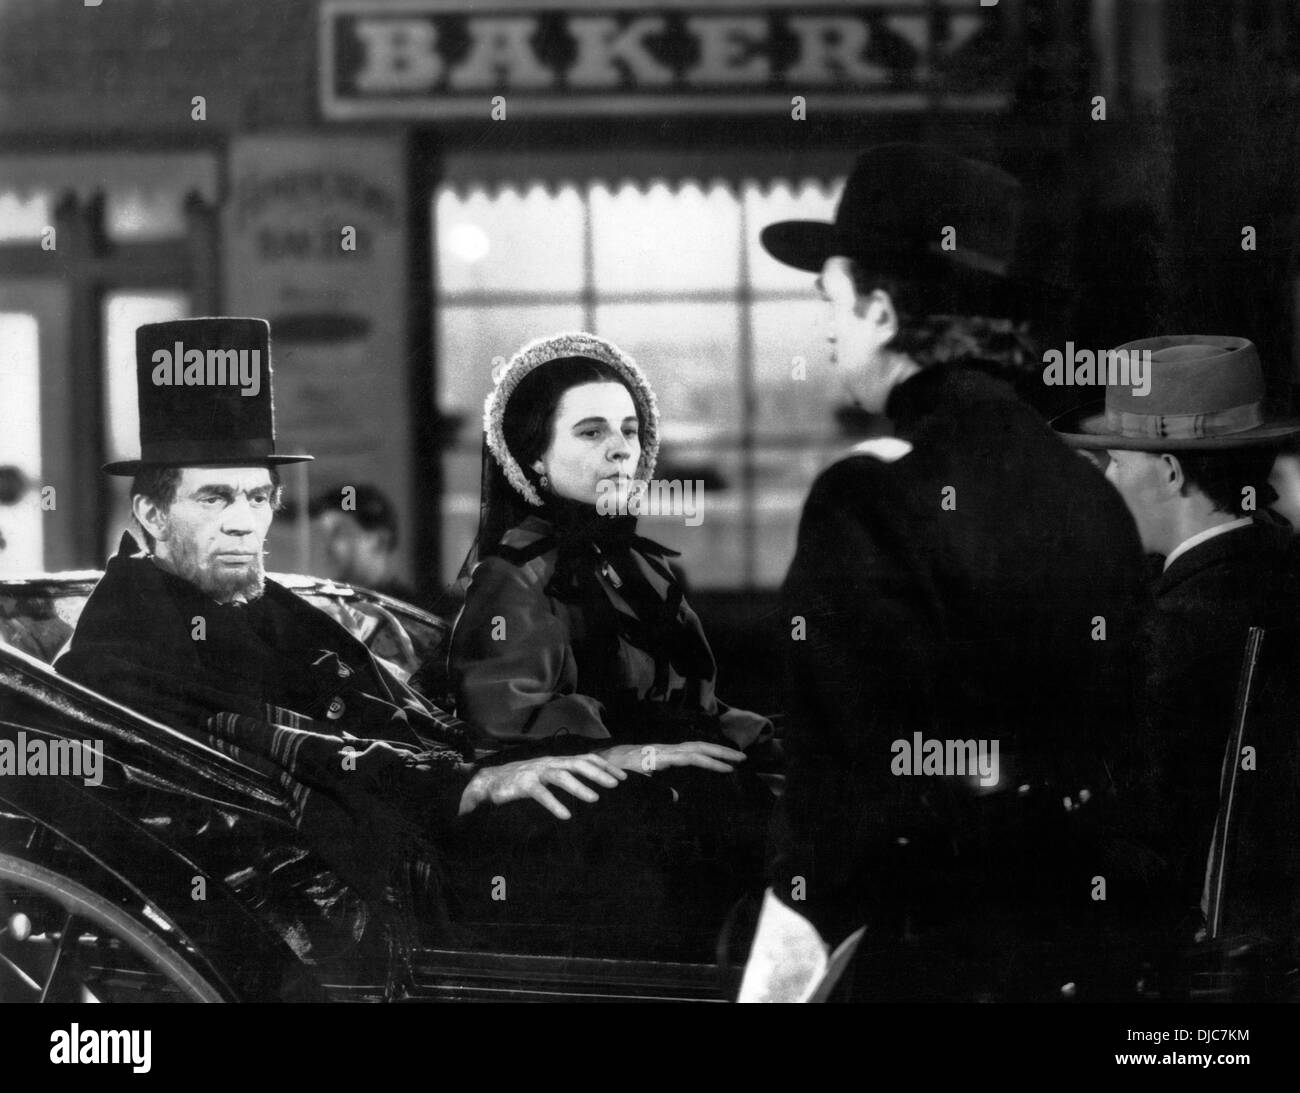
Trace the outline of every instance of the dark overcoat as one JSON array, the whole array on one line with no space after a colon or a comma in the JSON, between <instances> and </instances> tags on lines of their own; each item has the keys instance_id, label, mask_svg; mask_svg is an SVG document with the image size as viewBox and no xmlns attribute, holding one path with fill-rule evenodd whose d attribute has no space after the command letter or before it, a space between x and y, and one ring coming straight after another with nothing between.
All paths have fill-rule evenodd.
<instances>
[{"instance_id":1,"label":"dark overcoat","mask_svg":"<svg viewBox=\"0 0 1300 1093\"><path fill-rule=\"evenodd\" d=\"M1063 901L1086 910L1097 862L1081 851L1080 830L1108 792L1107 753L1130 726L1133 640L1142 592L1141 554L1135 527L1120 497L1091 463L1067 448L1008 386L976 371L937 365L896 386L886 407L897 437L873 442L821 473L804 508L795 556L783 588L783 622L789 623L791 773L774 839L773 886L778 897L809 918L831 945L865 921L879 937L964 927L969 935L955 945L992 943L993 927L978 909L994 903L1052 917ZM984 787L973 776L929 776L901 763L917 741L999 741L998 782Z\"/></svg>"},{"instance_id":2,"label":"dark overcoat","mask_svg":"<svg viewBox=\"0 0 1300 1093\"><path fill-rule=\"evenodd\" d=\"M1293 730L1297 708L1295 627L1300 621L1300 581L1297 577L1297 551L1290 527L1257 520L1250 525L1214 536L1176 557L1155 583L1153 604L1141 630L1145 672L1137 763L1133 764L1130 793L1148 841L1173 867L1182 909L1194 913L1200 903L1210 842L1220 801L1220 783L1249 627L1266 627L1266 655L1256 687L1267 690L1268 704L1252 712L1245 740L1255 753L1242 776L1250 824L1237 827L1237 847L1250 843L1241 860L1271 854L1269 870L1252 866L1254 876L1236 875L1233 896L1250 904L1273 901L1277 909L1294 896L1279 885L1294 882L1295 863L1283 847L1267 848L1273 836L1295 838L1297 786L1293 785L1297 751ZM1284 716L1286 724L1270 725L1269 717Z\"/></svg>"},{"instance_id":3,"label":"dark overcoat","mask_svg":"<svg viewBox=\"0 0 1300 1093\"><path fill-rule=\"evenodd\" d=\"M463 792L475 770L466 760L469 739L459 722L432 706L394 677L341 624L270 579L261 598L248 606L219 605L190 583L163 570L126 535L86 603L69 644L54 662L59 673L216 747L238 749L238 756L284 786L301 838L300 846L260 845L261 834L232 819L230 829L189 833L216 844L204 854L245 855L233 877L251 876L278 909L304 897L327 919L345 899L336 879L304 851L308 847L370 904L384 910L414 883L421 917L442 919L437 881L424 865L412 866L411 881L404 879L409 863L433 860L433 842L454 832ZM364 908L356 908L347 930L358 937L365 922Z\"/></svg>"},{"instance_id":4,"label":"dark overcoat","mask_svg":"<svg viewBox=\"0 0 1300 1093\"><path fill-rule=\"evenodd\" d=\"M317 722L322 732L446 750L446 784L439 787L448 822L455 818L470 772L456 752L466 743L462 724L430 704L379 664L366 647L334 620L273 580L267 580L263 597L253 605L219 605L188 582L160 568L126 535L86 603L68 645L55 660L56 671L183 731L203 735L210 715L227 711L259 719Z\"/></svg>"}]
</instances>

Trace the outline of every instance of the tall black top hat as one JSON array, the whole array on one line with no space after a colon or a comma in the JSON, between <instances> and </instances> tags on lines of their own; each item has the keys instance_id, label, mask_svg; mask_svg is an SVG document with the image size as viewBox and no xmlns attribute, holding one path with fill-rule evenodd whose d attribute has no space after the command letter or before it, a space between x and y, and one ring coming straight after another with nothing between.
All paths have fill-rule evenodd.
<instances>
[{"instance_id":1,"label":"tall black top hat","mask_svg":"<svg viewBox=\"0 0 1300 1093\"><path fill-rule=\"evenodd\" d=\"M103 469L113 475L133 475L146 466L282 464L312 460L312 455L276 455L275 446L269 323L259 318L197 318L143 325L136 333L137 378L141 458L109 463Z\"/></svg>"},{"instance_id":2,"label":"tall black top hat","mask_svg":"<svg viewBox=\"0 0 1300 1093\"><path fill-rule=\"evenodd\" d=\"M842 194L833 222L798 220L777 222L763 229L760 239L769 253L780 261L800 269L819 272L829 256L848 256L868 272L908 280L932 289L934 298L961 313L1023 318L1039 313L1060 291L1012 269L1022 205L1019 181L995 166L922 145L901 143L877 146L860 154Z\"/></svg>"}]
</instances>

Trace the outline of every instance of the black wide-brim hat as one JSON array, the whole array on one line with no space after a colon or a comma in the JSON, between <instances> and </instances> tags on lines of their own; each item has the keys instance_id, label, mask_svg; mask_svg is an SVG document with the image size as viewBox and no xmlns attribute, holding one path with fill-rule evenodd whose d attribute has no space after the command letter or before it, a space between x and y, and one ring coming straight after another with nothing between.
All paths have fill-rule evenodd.
<instances>
[{"instance_id":1,"label":"black wide-brim hat","mask_svg":"<svg viewBox=\"0 0 1300 1093\"><path fill-rule=\"evenodd\" d=\"M1266 387L1262 364L1255 344L1244 338L1214 335L1170 335L1134 340L1105 353L1106 357L1149 353L1147 394L1138 393L1130 365L1127 382L1107 383L1104 400L1087 403L1054 419L1050 424L1070 446L1081 449L1160 452L1225 450L1252 447L1281 446L1300 433L1300 418L1270 415L1265 408ZM1106 364L1117 380L1124 378L1117 365Z\"/></svg>"},{"instance_id":2,"label":"black wide-brim hat","mask_svg":"<svg viewBox=\"0 0 1300 1093\"><path fill-rule=\"evenodd\" d=\"M1022 213L1021 185L1013 176L990 164L922 145L903 143L878 146L860 154L841 196L833 221L791 220L770 224L759 233L762 246L776 259L797 269L820 273L828 257L841 256L853 259L864 271L911 282L930 290L937 306L990 317L1036 318L1066 298L1062 287L1021 273L1015 265L1018 228Z\"/></svg>"},{"instance_id":3,"label":"black wide-brim hat","mask_svg":"<svg viewBox=\"0 0 1300 1093\"><path fill-rule=\"evenodd\" d=\"M145 467L279 465L313 460L312 455L276 453L269 323L257 318L206 317L143 325L136 332L137 389L140 425L140 458L110 462L102 469L111 475L133 476Z\"/></svg>"}]
</instances>

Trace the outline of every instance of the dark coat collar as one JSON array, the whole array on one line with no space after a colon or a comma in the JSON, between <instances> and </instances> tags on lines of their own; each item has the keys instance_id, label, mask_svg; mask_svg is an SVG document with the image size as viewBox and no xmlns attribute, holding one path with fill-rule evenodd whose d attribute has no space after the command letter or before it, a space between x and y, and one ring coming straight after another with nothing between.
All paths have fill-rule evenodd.
<instances>
[{"instance_id":1,"label":"dark coat collar","mask_svg":"<svg viewBox=\"0 0 1300 1093\"><path fill-rule=\"evenodd\" d=\"M1016 402L1017 397L1009 385L973 367L952 363L927 366L894 387L887 400L886 413L899 434L906 437L920 420L948 403L968 407L978 402Z\"/></svg>"},{"instance_id":2,"label":"dark coat collar","mask_svg":"<svg viewBox=\"0 0 1300 1093\"><path fill-rule=\"evenodd\" d=\"M1226 563L1245 563L1284 552L1290 544L1291 528L1264 523L1257 519L1251 525L1220 534L1198 544L1179 556L1158 578L1155 588L1156 595L1162 595L1208 570Z\"/></svg>"}]
</instances>

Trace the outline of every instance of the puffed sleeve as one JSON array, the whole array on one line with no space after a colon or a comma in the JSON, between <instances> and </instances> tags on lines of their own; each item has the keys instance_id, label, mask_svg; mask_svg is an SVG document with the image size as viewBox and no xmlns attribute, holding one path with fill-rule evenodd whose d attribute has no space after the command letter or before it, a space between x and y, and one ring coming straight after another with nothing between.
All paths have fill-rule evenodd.
<instances>
[{"instance_id":1,"label":"puffed sleeve","mask_svg":"<svg viewBox=\"0 0 1300 1093\"><path fill-rule=\"evenodd\" d=\"M556 614L544 589L545 568L538 559L520 566L498 557L489 557L475 566L462 610L453 629L449 670L458 715L472 725L483 743L512 744L537 741L563 732L605 741L611 737L603 722L603 707L596 699L576 693L577 673L566 622Z\"/></svg>"}]
</instances>

